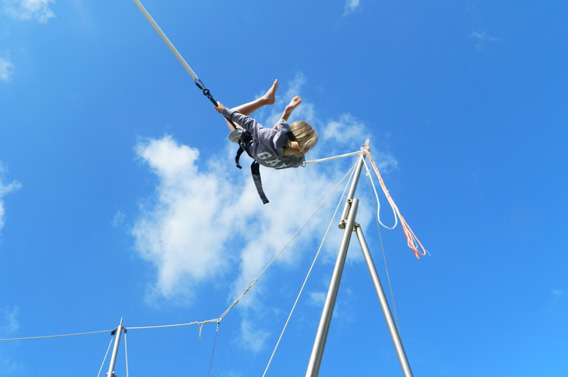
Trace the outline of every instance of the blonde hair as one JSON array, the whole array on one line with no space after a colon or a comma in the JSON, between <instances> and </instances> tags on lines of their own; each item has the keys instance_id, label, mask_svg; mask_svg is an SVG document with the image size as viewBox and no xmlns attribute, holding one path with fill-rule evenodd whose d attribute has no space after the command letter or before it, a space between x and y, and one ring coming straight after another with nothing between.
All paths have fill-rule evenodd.
<instances>
[{"instance_id":1,"label":"blonde hair","mask_svg":"<svg viewBox=\"0 0 568 377\"><path fill-rule=\"evenodd\" d=\"M293 152L298 156L301 156L306 153L313 148L316 144L318 140L318 134L310 124L304 121L297 121L290 124L290 129L294 140L288 140L285 148Z\"/></svg>"}]
</instances>

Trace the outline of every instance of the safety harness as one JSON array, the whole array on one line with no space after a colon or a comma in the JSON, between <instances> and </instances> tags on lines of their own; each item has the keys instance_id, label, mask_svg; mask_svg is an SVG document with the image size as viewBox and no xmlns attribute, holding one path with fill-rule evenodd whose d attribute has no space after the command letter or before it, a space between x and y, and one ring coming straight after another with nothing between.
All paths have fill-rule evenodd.
<instances>
[{"instance_id":1,"label":"safety harness","mask_svg":"<svg viewBox=\"0 0 568 377\"><path fill-rule=\"evenodd\" d=\"M249 156L254 159L251 165L251 172L254 183L258 193L264 204L270 203L263 190L262 185L260 174L260 164L255 160L250 151L253 140L251 133L246 130L242 132L240 137L238 141L239 147L235 157L236 168L243 169L239 162L241 154L246 151Z\"/></svg>"}]
</instances>

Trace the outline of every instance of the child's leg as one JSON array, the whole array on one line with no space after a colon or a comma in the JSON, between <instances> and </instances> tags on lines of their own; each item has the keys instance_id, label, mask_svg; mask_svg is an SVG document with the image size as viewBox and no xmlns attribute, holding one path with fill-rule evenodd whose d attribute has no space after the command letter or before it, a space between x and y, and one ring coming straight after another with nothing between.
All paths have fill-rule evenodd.
<instances>
[{"instance_id":1,"label":"child's leg","mask_svg":"<svg viewBox=\"0 0 568 377\"><path fill-rule=\"evenodd\" d=\"M271 105L275 103L275 93L278 87L278 80L275 80L271 87L265 94L265 95L253 101L243 104L232 109L237 111L246 116L252 114L253 112L266 105ZM234 129L230 122L225 119L228 125L230 130L233 131Z\"/></svg>"},{"instance_id":2,"label":"child's leg","mask_svg":"<svg viewBox=\"0 0 568 377\"><path fill-rule=\"evenodd\" d=\"M265 105L271 105L275 103L275 93L278 87L278 80L275 80L270 89L266 93L265 95L253 101L244 104L232 109L239 112L244 115L248 116L260 108Z\"/></svg>"}]
</instances>

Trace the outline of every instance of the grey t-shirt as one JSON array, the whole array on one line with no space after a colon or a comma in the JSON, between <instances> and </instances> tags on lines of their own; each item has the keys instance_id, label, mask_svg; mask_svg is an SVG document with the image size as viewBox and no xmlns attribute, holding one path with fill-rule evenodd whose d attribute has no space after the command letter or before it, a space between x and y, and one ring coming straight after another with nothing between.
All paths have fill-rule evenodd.
<instances>
[{"instance_id":1,"label":"grey t-shirt","mask_svg":"<svg viewBox=\"0 0 568 377\"><path fill-rule=\"evenodd\" d=\"M276 125L276 129L264 127L253 118L243 115L237 111L225 108L222 114L251 133L253 140L252 144L249 150L254 159L264 166L277 169L299 167L305 160L304 156L299 157L294 155L288 156L284 156L284 148L288 139L288 135L291 131L289 125L284 119L280 119Z\"/></svg>"}]
</instances>

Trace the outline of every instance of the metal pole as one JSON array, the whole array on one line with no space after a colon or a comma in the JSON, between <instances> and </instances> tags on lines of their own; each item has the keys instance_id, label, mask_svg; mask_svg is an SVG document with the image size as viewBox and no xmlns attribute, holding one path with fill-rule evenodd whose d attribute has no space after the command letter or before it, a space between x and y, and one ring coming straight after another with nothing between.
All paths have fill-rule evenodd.
<instances>
[{"instance_id":1,"label":"metal pole","mask_svg":"<svg viewBox=\"0 0 568 377\"><path fill-rule=\"evenodd\" d=\"M353 199L357 186L363 165L365 156L361 155L358 160L353 177L353 180L347 196L347 201L342 214L341 219L339 226L340 229L345 229L345 222L349 209L350 204L350 200ZM366 139L364 146L366 149L369 145L370 140Z\"/></svg>"},{"instance_id":2,"label":"metal pole","mask_svg":"<svg viewBox=\"0 0 568 377\"><path fill-rule=\"evenodd\" d=\"M404 350L400 336L392 316L389 306L373 261L361 228L359 224L355 224L355 230L369 270L385 319L397 354L403 373L405 377L413 377L413 375Z\"/></svg>"},{"instance_id":3,"label":"metal pole","mask_svg":"<svg viewBox=\"0 0 568 377\"><path fill-rule=\"evenodd\" d=\"M354 199L351 204L348 216L343 238L330 284L317 332L307 370L306 377L317 377L319 372L324 349L336 300L341 278L352 233L358 205L358 199Z\"/></svg>"},{"instance_id":4,"label":"metal pole","mask_svg":"<svg viewBox=\"0 0 568 377\"><path fill-rule=\"evenodd\" d=\"M110 363L108 372L107 373L107 377L114 377L114 368L116 360L121 336L123 328L122 326L123 318L121 318L120 323L119 325L115 331L115 341L113 349L113 351Z\"/></svg>"}]
</instances>

